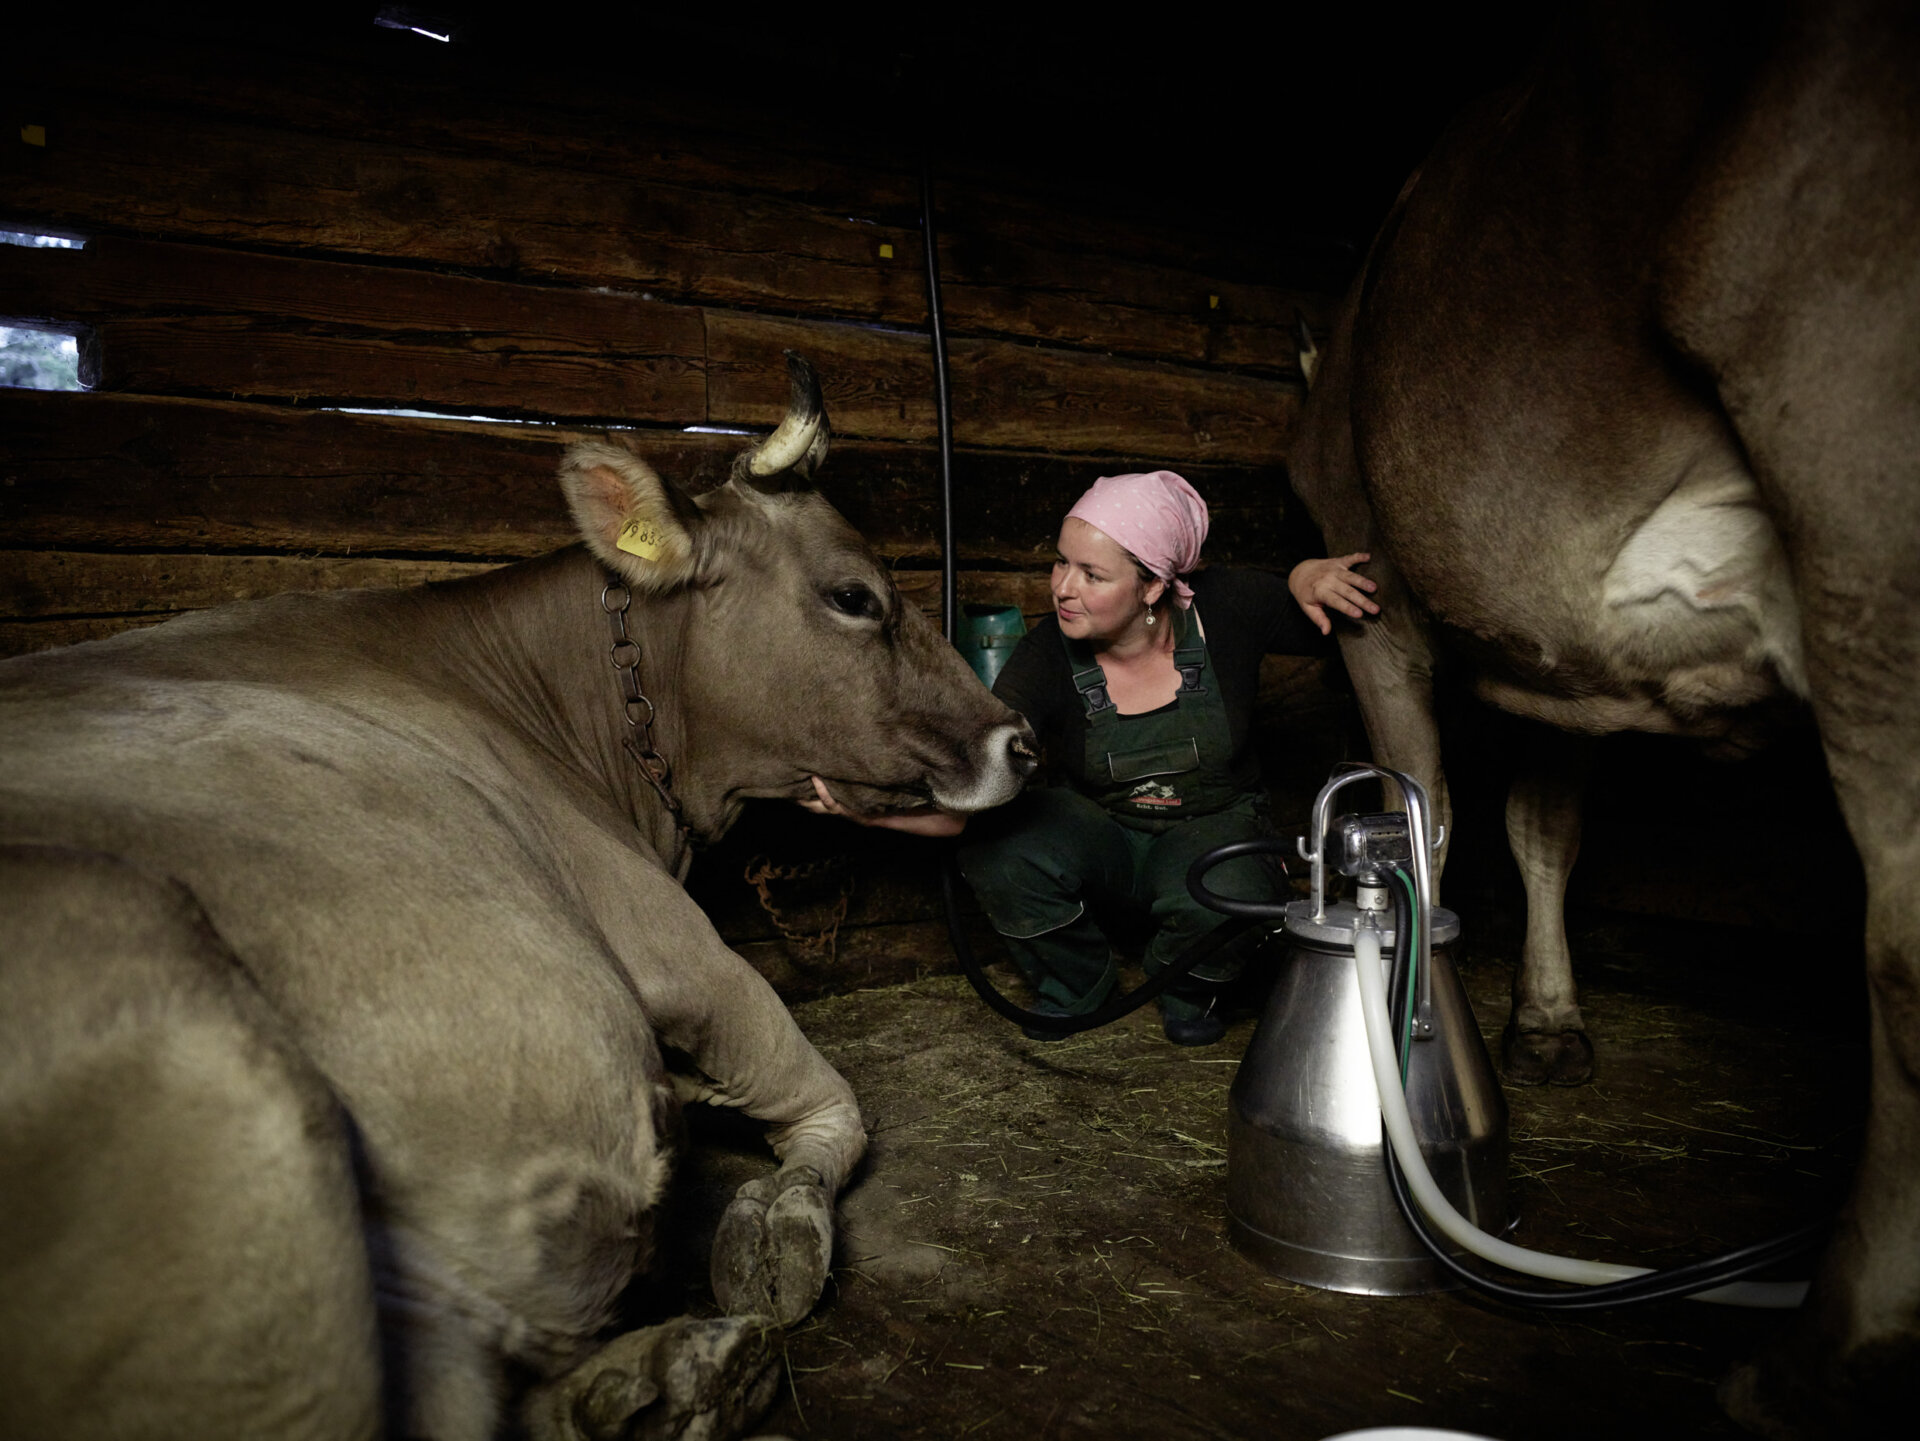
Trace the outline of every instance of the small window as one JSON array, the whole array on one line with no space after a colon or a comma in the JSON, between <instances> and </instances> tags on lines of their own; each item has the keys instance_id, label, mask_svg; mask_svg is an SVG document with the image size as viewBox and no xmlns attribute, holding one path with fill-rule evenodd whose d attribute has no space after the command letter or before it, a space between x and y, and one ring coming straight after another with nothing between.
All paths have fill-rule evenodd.
<instances>
[{"instance_id":1,"label":"small window","mask_svg":"<svg viewBox=\"0 0 1920 1441\"><path fill-rule=\"evenodd\" d=\"M87 335L83 328L67 328L0 319L0 386L43 390L78 391L90 388L90 378L83 373L83 341Z\"/></svg>"},{"instance_id":2,"label":"small window","mask_svg":"<svg viewBox=\"0 0 1920 1441\"><path fill-rule=\"evenodd\" d=\"M85 249L86 237L69 234L58 234L0 229L0 243L31 248Z\"/></svg>"},{"instance_id":3,"label":"small window","mask_svg":"<svg viewBox=\"0 0 1920 1441\"><path fill-rule=\"evenodd\" d=\"M450 16L444 12L403 5L388 5L380 7L373 20L377 27L406 31L437 42L447 43L453 40L455 27Z\"/></svg>"}]
</instances>

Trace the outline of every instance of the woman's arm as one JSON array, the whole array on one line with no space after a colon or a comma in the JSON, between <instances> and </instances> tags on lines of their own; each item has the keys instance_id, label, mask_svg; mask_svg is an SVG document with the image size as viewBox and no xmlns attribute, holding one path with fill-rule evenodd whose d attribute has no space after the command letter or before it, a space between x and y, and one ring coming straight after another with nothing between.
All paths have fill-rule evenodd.
<instances>
[{"instance_id":1,"label":"woman's arm","mask_svg":"<svg viewBox=\"0 0 1920 1441\"><path fill-rule=\"evenodd\" d=\"M865 826L884 828L911 834L935 837L958 835L965 827L968 817L931 808L866 815L846 809L831 794L825 782L817 775L812 778L816 798L797 802L804 808L818 814L838 816Z\"/></svg>"},{"instance_id":2,"label":"woman's arm","mask_svg":"<svg viewBox=\"0 0 1920 1441\"><path fill-rule=\"evenodd\" d=\"M1330 607L1358 621L1365 614L1379 614L1379 606L1367 597L1377 588L1374 582L1356 573L1351 567L1368 561L1371 554L1362 552L1338 557L1310 559L1294 567L1288 578L1288 589L1302 610L1323 635L1331 634L1332 626L1326 611Z\"/></svg>"}]
</instances>

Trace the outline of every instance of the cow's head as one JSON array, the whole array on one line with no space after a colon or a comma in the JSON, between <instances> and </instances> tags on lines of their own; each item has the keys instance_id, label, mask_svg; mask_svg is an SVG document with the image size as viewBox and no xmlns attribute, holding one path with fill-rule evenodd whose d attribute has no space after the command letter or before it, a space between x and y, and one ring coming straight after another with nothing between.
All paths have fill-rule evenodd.
<instances>
[{"instance_id":1,"label":"cow's head","mask_svg":"<svg viewBox=\"0 0 1920 1441\"><path fill-rule=\"evenodd\" d=\"M811 797L811 775L823 776L842 803L861 810L932 805L964 813L1010 800L1034 766L1033 738L1024 721L993 697L917 608L903 601L884 563L809 482L828 451L828 424L817 381L804 359L788 353L793 401L778 429L737 458L727 484L695 498L666 483L641 459L614 444L584 443L570 448L560 469L563 487L589 549L643 601L647 684L668 671L672 760L692 825L708 835L725 828L747 796Z\"/></svg>"}]
</instances>

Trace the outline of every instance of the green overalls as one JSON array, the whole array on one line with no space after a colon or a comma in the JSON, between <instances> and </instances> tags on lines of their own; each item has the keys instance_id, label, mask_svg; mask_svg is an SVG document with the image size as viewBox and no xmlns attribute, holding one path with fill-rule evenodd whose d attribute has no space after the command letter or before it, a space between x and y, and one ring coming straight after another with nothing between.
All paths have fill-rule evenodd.
<instances>
[{"instance_id":1,"label":"green overalls","mask_svg":"<svg viewBox=\"0 0 1920 1441\"><path fill-rule=\"evenodd\" d=\"M1047 1005L1074 1015L1105 1002L1117 977L1109 941L1089 910L1145 910L1156 925L1144 959L1149 975L1159 971L1224 919L1191 899L1184 878L1194 858L1218 846L1267 834L1255 813L1256 795L1235 789L1229 775L1233 741L1211 660L1193 610L1176 613L1180 630L1173 659L1183 681L1172 705L1125 717L1116 711L1091 647L1062 638L1088 722L1085 757L1086 791L1065 787L1036 788L970 824L960 855L962 869L991 921ZM1223 864L1208 877L1211 889L1241 899L1273 899L1273 884L1257 859L1248 856ZM1188 982L1171 987L1164 1000L1168 1014L1187 1018L1205 1012L1210 986ZM1200 983L1229 980L1238 972L1239 958L1221 952L1193 973Z\"/></svg>"}]
</instances>

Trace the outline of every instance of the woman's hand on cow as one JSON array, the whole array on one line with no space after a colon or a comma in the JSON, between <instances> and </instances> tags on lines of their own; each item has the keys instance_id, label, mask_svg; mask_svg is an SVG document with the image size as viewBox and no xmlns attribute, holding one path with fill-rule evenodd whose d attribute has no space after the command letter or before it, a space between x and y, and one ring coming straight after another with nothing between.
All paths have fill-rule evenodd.
<instances>
[{"instance_id":1,"label":"woman's hand on cow","mask_svg":"<svg viewBox=\"0 0 1920 1441\"><path fill-rule=\"evenodd\" d=\"M797 801L802 807L817 814L838 816L864 826L883 828L911 834L939 837L959 834L966 826L966 817L931 808L868 814L859 813L845 808L833 797L824 780L816 775L811 778L816 796Z\"/></svg>"},{"instance_id":2,"label":"woman's hand on cow","mask_svg":"<svg viewBox=\"0 0 1920 1441\"><path fill-rule=\"evenodd\" d=\"M1356 552L1344 556L1310 559L1294 567L1288 578L1289 589L1298 604L1323 635L1331 633L1330 608L1357 620L1380 612L1380 607L1368 597L1377 588L1375 583L1351 569L1370 560L1370 553Z\"/></svg>"}]
</instances>

